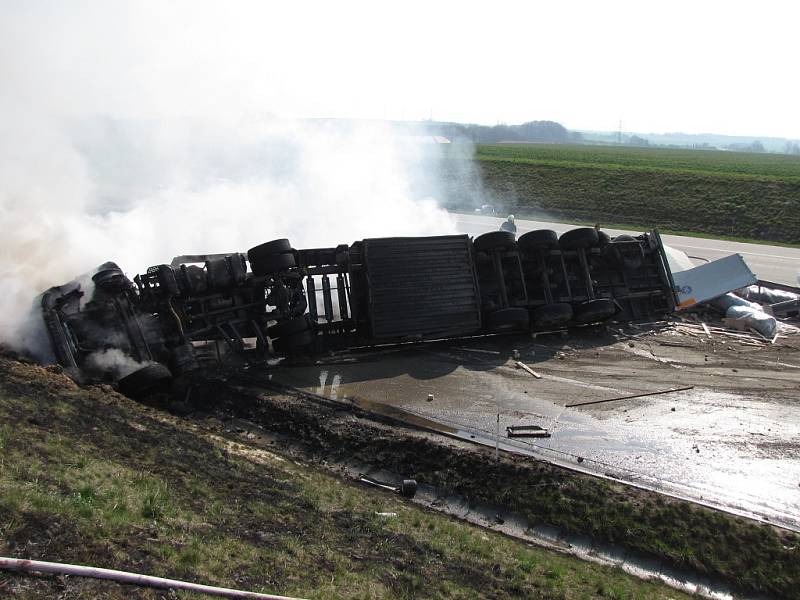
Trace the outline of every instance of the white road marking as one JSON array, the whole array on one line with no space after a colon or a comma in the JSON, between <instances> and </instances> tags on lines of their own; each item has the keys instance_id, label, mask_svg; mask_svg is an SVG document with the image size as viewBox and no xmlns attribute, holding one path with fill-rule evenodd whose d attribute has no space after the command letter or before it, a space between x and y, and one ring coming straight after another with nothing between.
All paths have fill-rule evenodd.
<instances>
[{"instance_id":1,"label":"white road marking","mask_svg":"<svg viewBox=\"0 0 800 600\"><path fill-rule=\"evenodd\" d=\"M775 259L800 262L800 257L759 253L740 250L733 251L725 249L703 246L695 246L684 244L680 242L674 242L670 245L681 248L686 248L696 250L702 250L716 252L723 252L731 254L739 253L737 254L756 256Z\"/></svg>"}]
</instances>

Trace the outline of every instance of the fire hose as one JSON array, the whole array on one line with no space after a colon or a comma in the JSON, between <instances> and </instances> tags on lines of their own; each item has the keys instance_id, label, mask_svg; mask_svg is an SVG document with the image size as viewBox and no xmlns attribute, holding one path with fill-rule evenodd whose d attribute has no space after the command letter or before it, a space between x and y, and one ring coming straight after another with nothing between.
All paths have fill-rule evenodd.
<instances>
[{"instance_id":1,"label":"fire hose","mask_svg":"<svg viewBox=\"0 0 800 600\"><path fill-rule=\"evenodd\" d=\"M25 572L34 572L106 579L122 583L150 587L168 589L178 589L218 596L233 598L250 598L264 600L302 600L298 598L238 590L192 583L183 581L103 568L31 560L0 557L0 569Z\"/></svg>"}]
</instances>

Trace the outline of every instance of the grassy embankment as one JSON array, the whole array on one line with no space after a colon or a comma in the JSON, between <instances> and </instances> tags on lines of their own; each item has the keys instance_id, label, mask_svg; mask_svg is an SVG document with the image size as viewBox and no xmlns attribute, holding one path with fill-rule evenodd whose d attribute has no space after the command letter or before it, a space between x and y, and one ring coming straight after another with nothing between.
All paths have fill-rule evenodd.
<instances>
[{"instance_id":1,"label":"grassy embankment","mask_svg":"<svg viewBox=\"0 0 800 600\"><path fill-rule=\"evenodd\" d=\"M182 421L101 388L80 389L62 375L0 356L0 554L122 569L225 586L318 598L517 597L556 598L681 598L681 593L631 578L621 572L540 550L416 507L386 493L359 487L233 437L222 427ZM0 572L0 594L16 597L158 598L164 593L87 579L46 577L34 578Z\"/></svg>"},{"instance_id":2,"label":"grassy embankment","mask_svg":"<svg viewBox=\"0 0 800 600\"><path fill-rule=\"evenodd\" d=\"M307 443L313 452L334 460L368 462L431 484L440 490L486 504L505 507L525 517L529 523L553 525L572 533L590 537L594 542L614 544L673 566L687 569L730 583L734 588L781 598L800 598L800 536L718 511L618 483L573 472L522 457L506 455L496 464L490 449L473 447L463 448L364 419L354 420L351 413L279 395L260 393L256 404L244 396L231 397L227 402L243 414L269 428ZM217 399L225 395L222 389L213 395Z\"/></svg>"},{"instance_id":3,"label":"grassy embankment","mask_svg":"<svg viewBox=\"0 0 800 600\"><path fill-rule=\"evenodd\" d=\"M540 216L585 223L599 222L605 226L626 225L640 228L659 227L663 232L708 234L739 239L800 244L800 156L736 153L718 151L537 144L533 145L479 145L476 154L486 188L505 202L507 209L523 215Z\"/></svg>"}]
</instances>

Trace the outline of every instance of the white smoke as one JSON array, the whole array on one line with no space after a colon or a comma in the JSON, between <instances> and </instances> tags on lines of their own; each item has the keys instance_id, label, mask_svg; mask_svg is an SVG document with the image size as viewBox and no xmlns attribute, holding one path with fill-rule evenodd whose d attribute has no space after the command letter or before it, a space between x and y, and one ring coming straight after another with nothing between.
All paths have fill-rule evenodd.
<instances>
[{"instance_id":1,"label":"white smoke","mask_svg":"<svg viewBox=\"0 0 800 600\"><path fill-rule=\"evenodd\" d=\"M229 87L246 81L226 71L226 66L237 73L243 57L235 49L214 58L207 71L188 70L183 77L177 69L165 78L162 61L190 64L186 47L169 44L162 50L116 24L117 30L109 32L101 21L114 11L102 3L64 7L22 3L6 8L0 32L0 168L0 341L20 347L24 320L34 297L49 286L62 284L108 260L116 261L129 276L181 254L243 251L262 242L287 236L295 247L324 247L368 237L454 233L453 221L438 203L442 187L440 149L383 122L280 119L253 109L268 97L257 94L253 85L239 90L244 99L231 95ZM203 115L199 117L186 88L208 90L216 84L224 87L228 105L200 98ZM125 13L142 33L146 20L138 6L125 4Z\"/></svg>"},{"instance_id":2,"label":"white smoke","mask_svg":"<svg viewBox=\"0 0 800 600\"><path fill-rule=\"evenodd\" d=\"M93 352L87 356L86 361L88 367L102 373L109 373L116 381L152 363L145 362L141 363L137 361L117 348L111 348L106 350Z\"/></svg>"}]
</instances>

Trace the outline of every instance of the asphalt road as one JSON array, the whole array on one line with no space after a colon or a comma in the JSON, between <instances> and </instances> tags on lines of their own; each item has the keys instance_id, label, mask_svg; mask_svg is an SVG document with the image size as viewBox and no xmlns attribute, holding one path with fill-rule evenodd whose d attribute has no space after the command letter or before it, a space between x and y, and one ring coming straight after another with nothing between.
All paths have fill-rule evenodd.
<instances>
[{"instance_id":1,"label":"asphalt road","mask_svg":"<svg viewBox=\"0 0 800 600\"><path fill-rule=\"evenodd\" d=\"M695 264L703 264L701 259L714 260L735 253L740 254L759 279L791 285L798 285L800 273L800 249L738 242L681 236L663 235L662 239L666 244L683 251L695 259ZM498 229L504 218L480 215L453 214L459 232L474 235ZM534 229L551 229L560 234L577 226L568 224L517 219L518 235ZM608 234L613 236L625 233L639 234L643 231L630 231L611 229L604 229Z\"/></svg>"},{"instance_id":2,"label":"asphalt road","mask_svg":"<svg viewBox=\"0 0 800 600\"><path fill-rule=\"evenodd\" d=\"M278 367L271 372L273 380L333 399L345 398L370 411L379 406L404 410L403 420L419 424L415 416L440 424L435 429L452 436L534 456L564 466L759 518L800 531L800 406L795 399L800 373L800 352L794 349L794 340L754 348L721 335L702 339L670 329L635 339L615 339L596 328L560 336L487 336L450 342L381 349L324 364ZM551 431L550 439L508 439L505 428L514 425L540 425ZM676 392L573 407L566 404L597 401L668 390ZM540 379L517 367L510 357L515 348Z\"/></svg>"}]
</instances>

